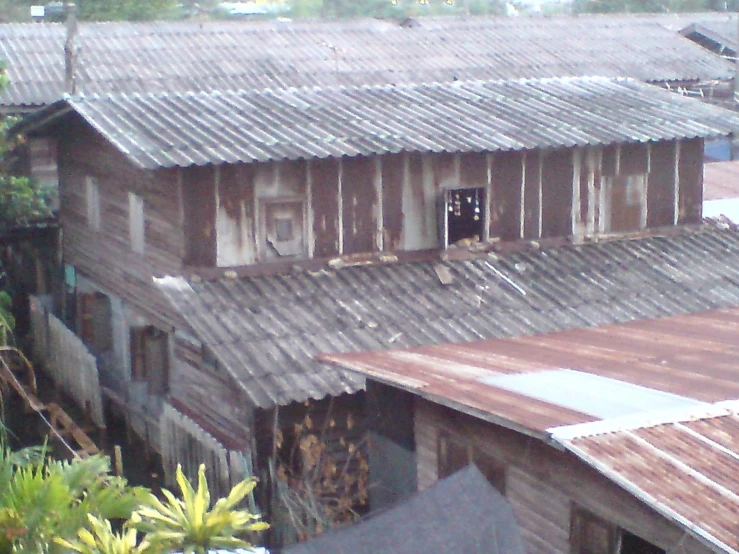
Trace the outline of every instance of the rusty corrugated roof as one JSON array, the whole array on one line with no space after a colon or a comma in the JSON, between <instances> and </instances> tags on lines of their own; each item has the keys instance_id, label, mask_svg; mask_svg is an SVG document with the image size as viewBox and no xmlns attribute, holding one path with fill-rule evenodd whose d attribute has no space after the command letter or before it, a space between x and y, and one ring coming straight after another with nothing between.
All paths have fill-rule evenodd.
<instances>
[{"instance_id":1,"label":"rusty corrugated roof","mask_svg":"<svg viewBox=\"0 0 739 554\"><path fill-rule=\"evenodd\" d=\"M657 23L637 18L580 16L576 18L494 18L488 17L419 19L411 26L400 26L397 21L368 19L320 22L277 21L233 22L82 23L76 41L75 93L91 94L201 91L426 82L478 79L508 79L598 75L633 78L648 82L727 80L733 76L733 65ZM0 59L5 59L11 83L0 96L0 106L41 106L59 99L63 92L65 27L60 24L0 24Z\"/></svg>"},{"instance_id":2,"label":"rusty corrugated roof","mask_svg":"<svg viewBox=\"0 0 739 554\"><path fill-rule=\"evenodd\" d=\"M175 308L239 383L254 404L263 407L360 390L365 383L361 374L336 369L313 359L320 352L359 352L467 342L500 337L524 336L709 310L739 305L739 231L704 230L671 237L653 237L512 253L506 256L444 262L452 282L444 286L435 271L436 261L355 267L314 272L299 271L278 276L248 277L198 282L172 277L156 281ZM635 322L623 330L627 337L615 339L616 330L575 332L501 342L498 354L482 343L430 347L397 360L393 352L336 356L335 361L362 370L375 367L408 388L428 395L451 398L473 413L496 413L533 433L558 425L590 421L597 418L566 407L529 400L524 396L459 378L455 366L477 372L516 372L568 367L577 355L607 366L613 357L631 360L617 369L638 384L653 386L660 380L661 358L652 361L640 354L664 355L684 369L670 381L668 391L710 402L739 392L739 384L703 386L702 376L689 372L690 358L703 343L687 337L694 331L699 338L720 325L722 334L730 332L733 314L723 314L727 321L688 319L683 336L661 346ZM730 375L736 364L728 354L720 358ZM630 358L626 356L622 344L629 344ZM581 346L573 349L575 338Z\"/></svg>"},{"instance_id":3,"label":"rusty corrugated roof","mask_svg":"<svg viewBox=\"0 0 739 554\"><path fill-rule=\"evenodd\" d=\"M704 188L703 199L705 201L735 199L739 198L739 160L732 161L714 162L704 164L703 175Z\"/></svg>"},{"instance_id":4,"label":"rusty corrugated roof","mask_svg":"<svg viewBox=\"0 0 739 554\"><path fill-rule=\"evenodd\" d=\"M704 541L723 552L739 554L739 402L716 404L702 413L671 418L656 423L634 424L590 431L587 425L581 426L578 434L570 434L557 440L577 456L669 519L676 522Z\"/></svg>"},{"instance_id":5,"label":"rusty corrugated roof","mask_svg":"<svg viewBox=\"0 0 739 554\"><path fill-rule=\"evenodd\" d=\"M596 77L508 81L477 81L397 86L151 95L69 99L29 117L19 128L30 127L68 109L74 110L139 167L150 169L162 167L381 154L403 152L471 152L566 147L730 135L739 129L739 114L681 96L634 80Z\"/></svg>"}]
</instances>

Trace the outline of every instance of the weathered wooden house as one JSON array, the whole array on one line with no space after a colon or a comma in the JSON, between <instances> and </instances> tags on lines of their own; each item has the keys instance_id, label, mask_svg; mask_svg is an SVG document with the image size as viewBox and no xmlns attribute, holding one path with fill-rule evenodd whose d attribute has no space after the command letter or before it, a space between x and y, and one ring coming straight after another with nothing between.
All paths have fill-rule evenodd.
<instances>
[{"instance_id":1,"label":"weathered wooden house","mask_svg":"<svg viewBox=\"0 0 739 554\"><path fill-rule=\"evenodd\" d=\"M493 324L498 310L507 306L499 294L501 286L519 287L499 254L510 249L568 242L581 243L615 235L665 232L701 223L703 137L730 135L739 127L738 115L636 81L596 77L417 85L68 98L29 116L19 128L29 137L52 137L58 144L67 316L98 358L106 394L138 432L149 439L171 467L177 460L191 466L204 458L221 480L233 473L265 468L278 447L277 432L288 442L309 411L310 422L331 437L357 443L362 437L361 376L321 365L312 358L320 352L380 349L495 337L507 331ZM559 321L556 313L541 313L519 331L528 333L630 318L640 313L636 306L615 313L603 298L591 314ZM547 277L555 281L574 268L560 267Z\"/></svg>"},{"instance_id":2,"label":"weathered wooden house","mask_svg":"<svg viewBox=\"0 0 739 554\"><path fill-rule=\"evenodd\" d=\"M368 377L368 396L394 414L379 420L374 429L381 446L371 463L380 475L415 473L421 490L473 461L513 506L528 553L597 554L739 553L739 457L739 365L736 360L738 308L728 309L527 337L421 347L412 349L324 356L327 360ZM721 241L729 257L723 263L717 257L711 267L727 278L739 254L736 231L694 237L693 241L713 249ZM658 301L670 312L669 304L687 290L675 281ZM717 297L737 302L737 288L726 280L715 292ZM527 293L535 292L523 276L518 282ZM690 257L697 253L690 247L680 249ZM662 255L648 247L643 253Z\"/></svg>"},{"instance_id":3,"label":"weathered wooden house","mask_svg":"<svg viewBox=\"0 0 739 554\"><path fill-rule=\"evenodd\" d=\"M252 452L254 419L276 407L360 391L364 381L349 374L319 368L311 358L317 352L407 344L381 332L381 314L354 312L355 298L322 320L323 295L312 292L315 312L297 319L279 276L245 285L241 277L289 272L312 282L317 271L349 265L468 255L462 244L484 253L510 241L585 240L598 236L699 223L701 204L702 137L731 134L738 120L733 114L629 80L576 78L566 79L228 93L78 98L60 101L28 118L22 126L28 136L51 137L58 141L66 286L65 311L98 358L110 398L127 410L131 424L163 451L168 435L159 433L163 405L186 415L236 451ZM358 324L372 337L352 337L343 326ZM423 337L419 342L455 339L442 333ZM152 282L153 276L180 276Z\"/></svg>"}]
</instances>

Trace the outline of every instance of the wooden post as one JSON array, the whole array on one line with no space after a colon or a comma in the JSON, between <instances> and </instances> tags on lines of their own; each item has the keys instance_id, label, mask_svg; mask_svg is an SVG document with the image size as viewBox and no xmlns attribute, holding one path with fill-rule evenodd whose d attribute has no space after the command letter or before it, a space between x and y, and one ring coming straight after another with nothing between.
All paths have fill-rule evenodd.
<instances>
[{"instance_id":1,"label":"wooden post","mask_svg":"<svg viewBox=\"0 0 739 554\"><path fill-rule=\"evenodd\" d=\"M114 456L115 472L117 476L122 477L123 475L123 470L122 453L120 445L114 445Z\"/></svg>"}]
</instances>

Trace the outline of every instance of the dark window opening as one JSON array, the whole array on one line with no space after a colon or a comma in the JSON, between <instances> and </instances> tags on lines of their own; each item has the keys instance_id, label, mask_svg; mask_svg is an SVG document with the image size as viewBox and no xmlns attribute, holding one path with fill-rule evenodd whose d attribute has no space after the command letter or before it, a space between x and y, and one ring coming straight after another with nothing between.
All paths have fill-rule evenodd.
<instances>
[{"instance_id":1,"label":"dark window opening","mask_svg":"<svg viewBox=\"0 0 739 554\"><path fill-rule=\"evenodd\" d=\"M621 540L621 547L620 554L666 554L666 551L637 536L632 534L627 531L623 530Z\"/></svg>"},{"instance_id":2,"label":"dark window opening","mask_svg":"<svg viewBox=\"0 0 739 554\"><path fill-rule=\"evenodd\" d=\"M445 214L446 246L451 245L464 241L479 241L483 239L484 221L484 188L465 188L446 191L445 197Z\"/></svg>"},{"instance_id":3,"label":"dark window opening","mask_svg":"<svg viewBox=\"0 0 739 554\"><path fill-rule=\"evenodd\" d=\"M583 509L575 508L573 512L571 535L572 550L573 554L665 554L664 550L633 534Z\"/></svg>"},{"instance_id":4,"label":"dark window opening","mask_svg":"<svg viewBox=\"0 0 739 554\"><path fill-rule=\"evenodd\" d=\"M438 439L437 450L437 464L438 478L440 479L448 476L472 463L474 463L492 485L501 493L505 495L505 469L502 463L485 452L470 445L465 441L458 438L453 438L445 432L441 432Z\"/></svg>"},{"instance_id":5,"label":"dark window opening","mask_svg":"<svg viewBox=\"0 0 739 554\"><path fill-rule=\"evenodd\" d=\"M281 242L290 241L294 239L293 228L293 223L292 219L288 218L274 218L275 235L276 241Z\"/></svg>"},{"instance_id":6,"label":"dark window opening","mask_svg":"<svg viewBox=\"0 0 739 554\"><path fill-rule=\"evenodd\" d=\"M169 349L167 333L152 326L131 328L130 335L131 377L133 381L145 381L150 392L154 394L163 394L168 390L169 378Z\"/></svg>"}]
</instances>

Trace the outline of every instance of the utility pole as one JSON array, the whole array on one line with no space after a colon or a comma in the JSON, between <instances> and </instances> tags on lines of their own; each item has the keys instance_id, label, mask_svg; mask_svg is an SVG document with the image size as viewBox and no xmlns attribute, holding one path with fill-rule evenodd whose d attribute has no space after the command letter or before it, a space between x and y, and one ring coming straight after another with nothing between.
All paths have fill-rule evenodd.
<instances>
[{"instance_id":1,"label":"utility pole","mask_svg":"<svg viewBox=\"0 0 739 554\"><path fill-rule=\"evenodd\" d=\"M70 94L75 94L75 40L78 29L76 7L74 3L67 1L64 6L64 10L66 18L66 39L64 48L65 64L65 79L64 92Z\"/></svg>"}]
</instances>

